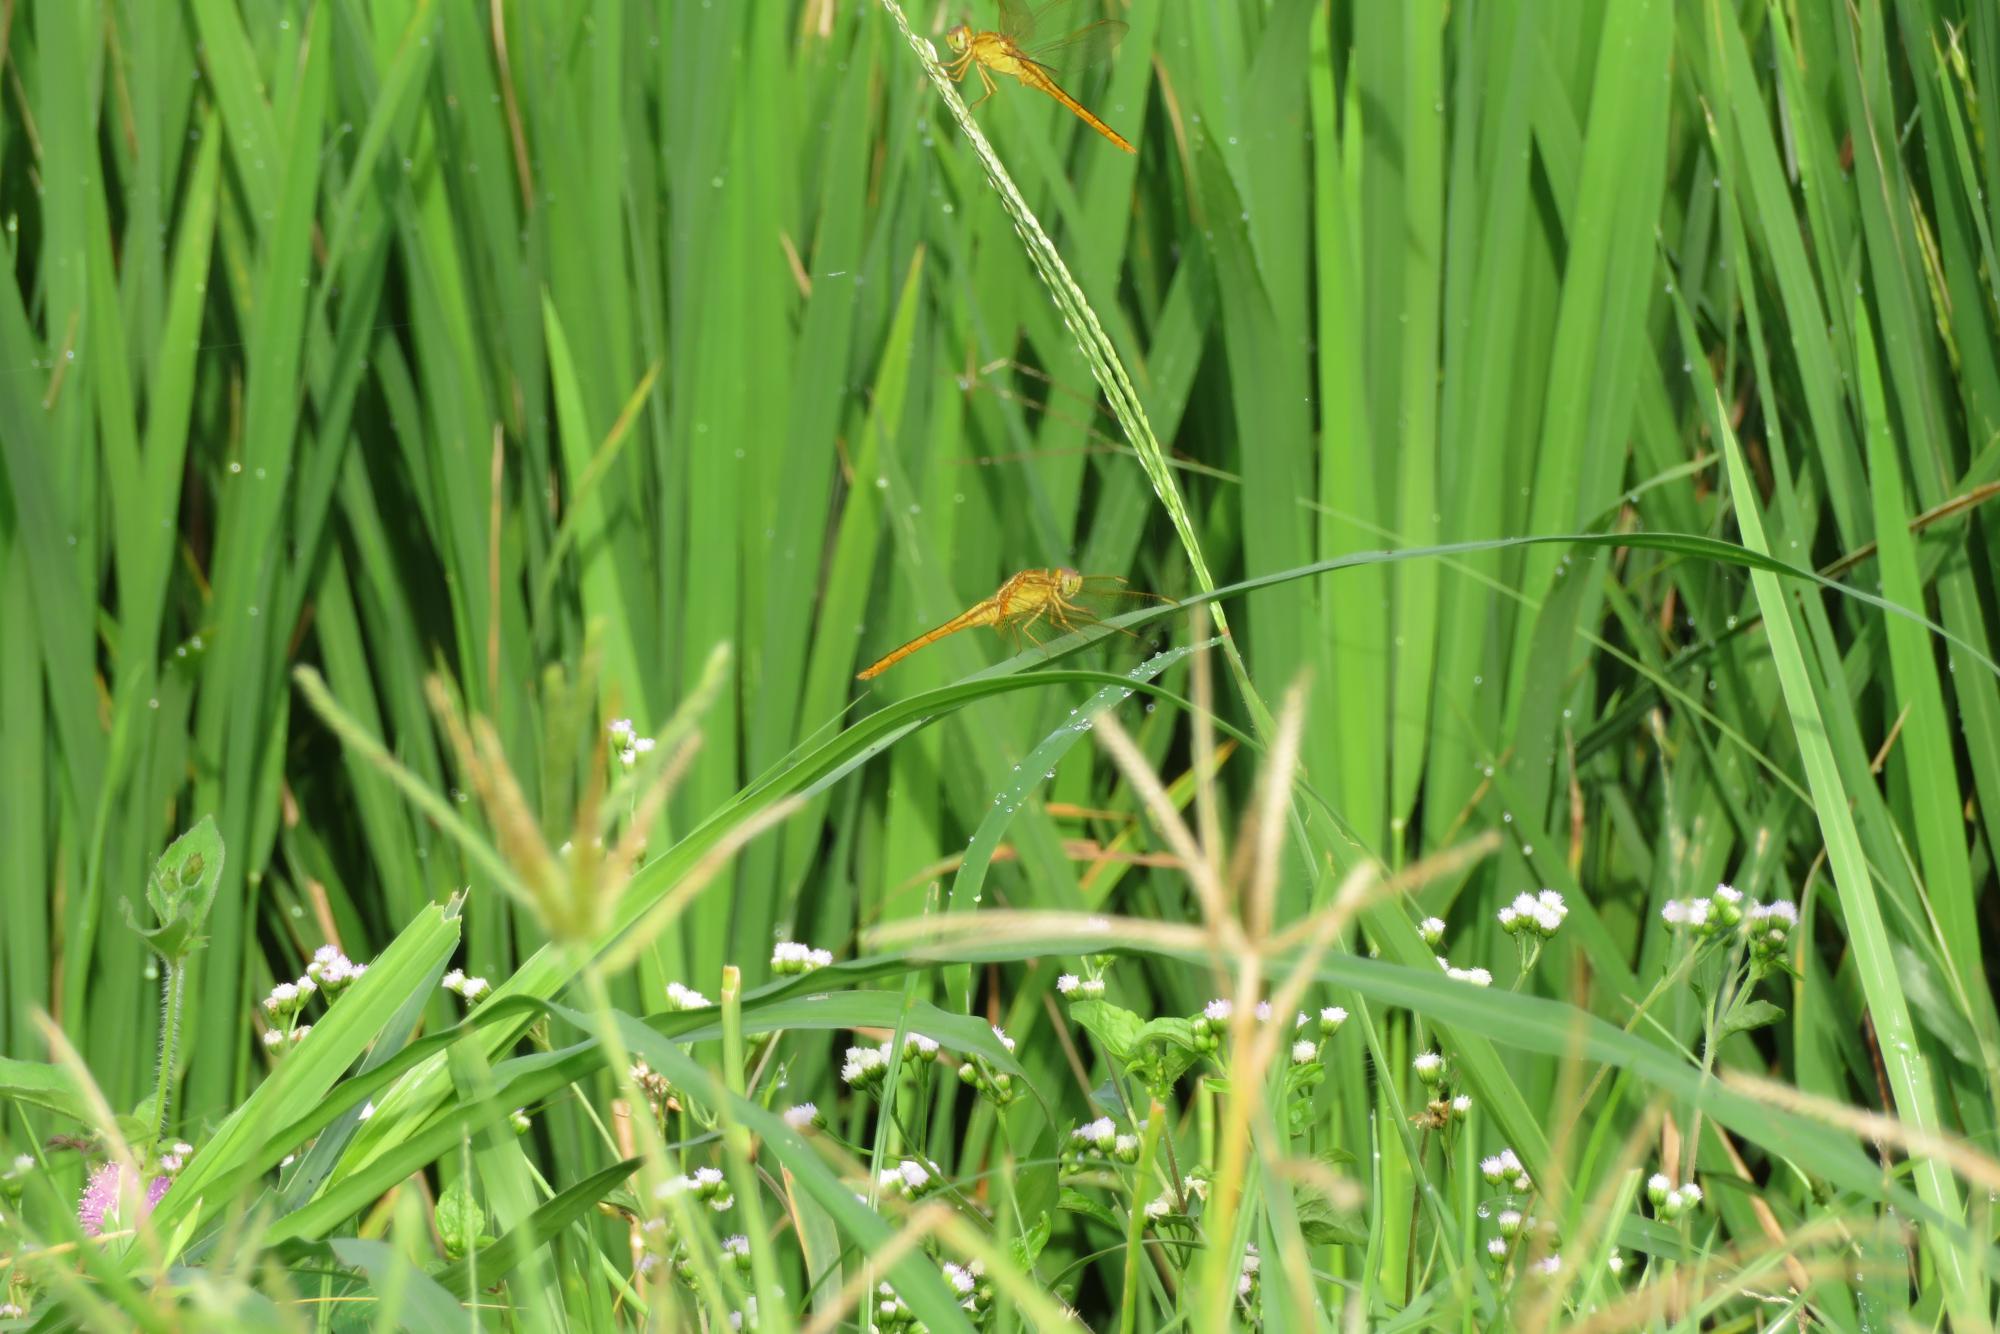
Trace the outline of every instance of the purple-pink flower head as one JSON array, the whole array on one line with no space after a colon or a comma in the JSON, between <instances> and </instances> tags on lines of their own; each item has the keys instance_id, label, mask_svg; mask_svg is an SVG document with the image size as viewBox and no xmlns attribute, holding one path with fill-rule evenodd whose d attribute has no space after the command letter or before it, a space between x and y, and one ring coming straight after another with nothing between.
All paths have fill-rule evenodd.
<instances>
[{"instance_id":1,"label":"purple-pink flower head","mask_svg":"<svg viewBox=\"0 0 2000 1334\"><path fill-rule=\"evenodd\" d=\"M119 1217L121 1176L122 1168L115 1160L102 1164L92 1174L78 1203L78 1219L84 1233L91 1237L101 1236L108 1226L114 1230L126 1225ZM170 1184L170 1177L162 1175L153 1178L146 1190L139 1208L140 1220L148 1215L164 1195Z\"/></svg>"}]
</instances>

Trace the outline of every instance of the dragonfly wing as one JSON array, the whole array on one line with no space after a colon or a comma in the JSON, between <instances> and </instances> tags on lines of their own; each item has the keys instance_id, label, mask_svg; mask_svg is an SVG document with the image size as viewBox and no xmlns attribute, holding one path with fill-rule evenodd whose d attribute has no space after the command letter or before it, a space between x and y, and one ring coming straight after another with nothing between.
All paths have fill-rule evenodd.
<instances>
[{"instance_id":1,"label":"dragonfly wing","mask_svg":"<svg viewBox=\"0 0 2000 1334\"><path fill-rule=\"evenodd\" d=\"M1025 0L999 0L999 32L1018 44L1029 40L1035 30L1038 14L1030 9Z\"/></svg>"},{"instance_id":2,"label":"dragonfly wing","mask_svg":"<svg viewBox=\"0 0 2000 1334\"><path fill-rule=\"evenodd\" d=\"M1129 30L1123 21L1106 19L1083 26L1051 40L1020 42L1024 53L1039 64L1072 77L1101 63L1111 55ZM1062 31L1058 28L1043 31Z\"/></svg>"}]
</instances>

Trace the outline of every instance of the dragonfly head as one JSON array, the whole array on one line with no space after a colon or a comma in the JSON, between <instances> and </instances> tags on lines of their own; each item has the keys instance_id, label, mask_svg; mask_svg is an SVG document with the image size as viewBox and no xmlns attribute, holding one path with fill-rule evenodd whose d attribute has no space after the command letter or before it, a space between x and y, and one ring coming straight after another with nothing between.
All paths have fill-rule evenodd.
<instances>
[{"instance_id":1,"label":"dragonfly head","mask_svg":"<svg viewBox=\"0 0 2000 1334\"><path fill-rule=\"evenodd\" d=\"M971 32L967 24L961 23L949 29L944 35L944 40L948 48L955 54L963 54L970 45Z\"/></svg>"},{"instance_id":2,"label":"dragonfly head","mask_svg":"<svg viewBox=\"0 0 2000 1334\"><path fill-rule=\"evenodd\" d=\"M1062 567L1056 570L1060 594L1065 598L1074 598L1081 592L1084 581L1083 575L1077 569Z\"/></svg>"}]
</instances>

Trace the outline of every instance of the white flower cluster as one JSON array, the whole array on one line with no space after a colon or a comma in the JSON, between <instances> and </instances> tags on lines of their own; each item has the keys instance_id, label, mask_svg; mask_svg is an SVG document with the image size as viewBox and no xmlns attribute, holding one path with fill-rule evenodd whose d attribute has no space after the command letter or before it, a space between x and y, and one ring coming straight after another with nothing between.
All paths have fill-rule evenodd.
<instances>
[{"instance_id":1,"label":"white flower cluster","mask_svg":"<svg viewBox=\"0 0 2000 1334\"><path fill-rule=\"evenodd\" d=\"M268 1014L277 1020L288 1020L300 1011L318 988L312 977L305 977L296 982L278 982L261 1003Z\"/></svg>"},{"instance_id":2,"label":"white flower cluster","mask_svg":"<svg viewBox=\"0 0 2000 1334\"><path fill-rule=\"evenodd\" d=\"M1007 1106L1017 1095L1012 1074L998 1068L985 1058L973 1052L960 1066L958 1072L961 1081L992 1101L998 1106ZM991 1031L1004 1050L1011 1054L1016 1051L1016 1041L997 1026L992 1026Z\"/></svg>"},{"instance_id":3,"label":"white flower cluster","mask_svg":"<svg viewBox=\"0 0 2000 1334\"><path fill-rule=\"evenodd\" d=\"M296 980L277 983L260 1002L269 1026L259 1039L266 1049L275 1051L302 1041L311 1030L311 1025L297 1021L314 995L323 995L329 1004L345 988L366 973L368 965L354 963L336 946L330 944L319 947L308 962L304 975Z\"/></svg>"},{"instance_id":4,"label":"white flower cluster","mask_svg":"<svg viewBox=\"0 0 2000 1334\"><path fill-rule=\"evenodd\" d=\"M665 992L670 1010L685 1011L706 1008L712 1003L704 995L685 986L678 981L668 982Z\"/></svg>"},{"instance_id":5,"label":"white flower cluster","mask_svg":"<svg viewBox=\"0 0 2000 1334\"><path fill-rule=\"evenodd\" d=\"M469 1005L475 1004L491 991L491 984L483 977L467 975L462 969L454 968L445 975L441 983L443 989L456 993Z\"/></svg>"},{"instance_id":6,"label":"white flower cluster","mask_svg":"<svg viewBox=\"0 0 2000 1334\"><path fill-rule=\"evenodd\" d=\"M366 973L368 965L354 963L336 945L329 944L318 947L306 968L306 978L315 982L324 990L329 999Z\"/></svg>"},{"instance_id":7,"label":"white flower cluster","mask_svg":"<svg viewBox=\"0 0 2000 1334\"><path fill-rule=\"evenodd\" d=\"M1796 904L1785 898L1766 903L1751 901L1746 906L1743 894L1728 884L1720 884L1711 895L1684 900L1669 900L1661 907L1661 918L1672 928L1685 929L1700 939L1713 938L1741 924L1754 955L1765 961L1781 956L1800 918Z\"/></svg>"},{"instance_id":8,"label":"white flower cluster","mask_svg":"<svg viewBox=\"0 0 2000 1334\"><path fill-rule=\"evenodd\" d=\"M810 1127L824 1126L824 1118L814 1102L805 1102L788 1107L782 1115L786 1124L795 1130L802 1132Z\"/></svg>"},{"instance_id":9,"label":"white flower cluster","mask_svg":"<svg viewBox=\"0 0 2000 1334\"><path fill-rule=\"evenodd\" d=\"M1664 1221L1673 1221L1701 1203L1705 1195L1697 1183L1690 1181L1676 1188L1664 1173L1654 1173L1646 1184L1646 1195L1654 1208L1657 1217Z\"/></svg>"},{"instance_id":10,"label":"white flower cluster","mask_svg":"<svg viewBox=\"0 0 2000 1334\"><path fill-rule=\"evenodd\" d=\"M735 1199L721 1170L711 1167L697 1168L693 1174L682 1174L662 1180L653 1190L654 1200L662 1202L684 1195L691 1195L720 1214L734 1206Z\"/></svg>"},{"instance_id":11,"label":"white flower cluster","mask_svg":"<svg viewBox=\"0 0 2000 1334\"><path fill-rule=\"evenodd\" d=\"M841 1071L841 1079L850 1086L863 1088L878 1085L886 1076L889 1057L888 1043L873 1047L848 1047Z\"/></svg>"},{"instance_id":12,"label":"white flower cluster","mask_svg":"<svg viewBox=\"0 0 2000 1334\"><path fill-rule=\"evenodd\" d=\"M1444 956L1437 956L1436 962L1449 978L1480 987L1490 987L1493 980L1491 972L1483 967L1459 968L1451 965Z\"/></svg>"},{"instance_id":13,"label":"white flower cluster","mask_svg":"<svg viewBox=\"0 0 2000 1334\"><path fill-rule=\"evenodd\" d=\"M1482 1158L1480 1162L1480 1173L1489 1185L1504 1186L1514 1193L1527 1194L1532 1188L1532 1181L1520 1159L1511 1148L1503 1148L1499 1154Z\"/></svg>"},{"instance_id":14,"label":"white flower cluster","mask_svg":"<svg viewBox=\"0 0 2000 1334\"><path fill-rule=\"evenodd\" d=\"M1437 1051L1425 1051L1417 1055L1412 1061L1412 1068L1420 1081L1427 1086L1435 1086L1443 1080L1445 1073L1445 1058Z\"/></svg>"},{"instance_id":15,"label":"white flower cluster","mask_svg":"<svg viewBox=\"0 0 2000 1334\"><path fill-rule=\"evenodd\" d=\"M653 750L655 745L654 738L638 735L631 719L617 719L607 726L620 761L628 768L634 767L641 756Z\"/></svg>"},{"instance_id":16,"label":"white flower cluster","mask_svg":"<svg viewBox=\"0 0 2000 1334\"><path fill-rule=\"evenodd\" d=\"M1442 940L1446 930L1446 923L1436 916L1425 917L1419 924L1418 929L1420 937L1428 947L1435 948Z\"/></svg>"},{"instance_id":17,"label":"white flower cluster","mask_svg":"<svg viewBox=\"0 0 2000 1334\"><path fill-rule=\"evenodd\" d=\"M1101 1116L1093 1121L1072 1129L1064 1156L1067 1165L1073 1168L1081 1166L1086 1160L1110 1158L1129 1164L1137 1162L1142 1142L1136 1133L1121 1132L1109 1116Z\"/></svg>"},{"instance_id":18,"label":"white flower cluster","mask_svg":"<svg viewBox=\"0 0 2000 1334\"><path fill-rule=\"evenodd\" d=\"M841 1079L851 1086L864 1089L878 1087L886 1077L893 1049L891 1042L884 1042L872 1047L853 1046L847 1049L841 1071ZM922 1034L911 1032L905 1035L903 1075L908 1078L919 1061L936 1059L941 1046L936 1040Z\"/></svg>"},{"instance_id":19,"label":"white flower cluster","mask_svg":"<svg viewBox=\"0 0 2000 1334\"><path fill-rule=\"evenodd\" d=\"M1499 909L1498 920L1501 928L1511 936L1529 930L1544 940L1553 937L1561 928L1568 910L1561 894L1552 889L1544 889L1535 895L1520 892L1508 906Z\"/></svg>"},{"instance_id":20,"label":"white flower cluster","mask_svg":"<svg viewBox=\"0 0 2000 1334\"><path fill-rule=\"evenodd\" d=\"M781 941L774 948L770 964L774 972L780 975L804 974L830 965L834 961L830 950L816 949L802 943L787 941Z\"/></svg>"},{"instance_id":21,"label":"white flower cluster","mask_svg":"<svg viewBox=\"0 0 2000 1334\"><path fill-rule=\"evenodd\" d=\"M948 1261L941 1264L941 1273L947 1285L958 1299L960 1307L977 1319L983 1316L990 1306L993 1293L992 1285L984 1282L984 1266L982 1261L974 1259L962 1266Z\"/></svg>"},{"instance_id":22,"label":"white flower cluster","mask_svg":"<svg viewBox=\"0 0 2000 1334\"><path fill-rule=\"evenodd\" d=\"M1066 998L1077 1000L1100 999L1105 993L1105 984L1101 978L1091 977L1087 978L1067 973L1058 977L1056 985L1058 992Z\"/></svg>"},{"instance_id":23,"label":"white flower cluster","mask_svg":"<svg viewBox=\"0 0 2000 1334\"><path fill-rule=\"evenodd\" d=\"M916 1159L904 1159L896 1167L884 1170L880 1175L879 1182L883 1191L897 1195L905 1199L915 1199L931 1187L934 1178L930 1169Z\"/></svg>"}]
</instances>

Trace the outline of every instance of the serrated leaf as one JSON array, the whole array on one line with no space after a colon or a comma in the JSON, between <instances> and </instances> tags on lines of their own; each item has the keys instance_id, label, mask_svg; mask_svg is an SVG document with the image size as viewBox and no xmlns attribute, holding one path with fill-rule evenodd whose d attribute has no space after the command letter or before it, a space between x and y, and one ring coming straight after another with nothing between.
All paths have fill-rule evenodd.
<instances>
[{"instance_id":1,"label":"serrated leaf","mask_svg":"<svg viewBox=\"0 0 2000 1334\"><path fill-rule=\"evenodd\" d=\"M0 1057L0 1098L12 1099L44 1109L78 1122L86 1121L83 1092L69 1072L52 1064Z\"/></svg>"},{"instance_id":2,"label":"serrated leaf","mask_svg":"<svg viewBox=\"0 0 2000 1334\"><path fill-rule=\"evenodd\" d=\"M1036 1220L1026 1231L1015 1236L1010 1243L1010 1256L1016 1268L1023 1271L1031 1271L1052 1235L1053 1223L1051 1215L1045 1210L1037 1215Z\"/></svg>"},{"instance_id":3,"label":"serrated leaf","mask_svg":"<svg viewBox=\"0 0 2000 1334\"><path fill-rule=\"evenodd\" d=\"M1719 1025L1718 1040L1739 1032L1747 1031L1776 1022L1784 1018L1786 1013L1783 1009L1767 1001L1739 999L1725 1016Z\"/></svg>"},{"instance_id":4,"label":"serrated leaf","mask_svg":"<svg viewBox=\"0 0 2000 1334\"><path fill-rule=\"evenodd\" d=\"M1072 1003L1070 1007L1071 1018L1093 1036L1108 1055L1121 1066L1129 1065L1146 1025L1134 1011L1100 1000L1085 1000Z\"/></svg>"},{"instance_id":5,"label":"serrated leaf","mask_svg":"<svg viewBox=\"0 0 2000 1334\"><path fill-rule=\"evenodd\" d=\"M1122 1225L1109 1208L1098 1201L1071 1188L1064 1188L1061 1193L1059 1207L1063 1211L1091 1218L1102 1223L1115 1233L1123 1231Z\"/></svg>"}]
</instances>

